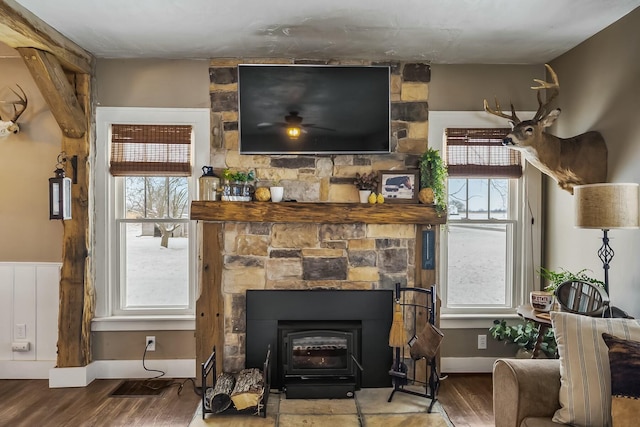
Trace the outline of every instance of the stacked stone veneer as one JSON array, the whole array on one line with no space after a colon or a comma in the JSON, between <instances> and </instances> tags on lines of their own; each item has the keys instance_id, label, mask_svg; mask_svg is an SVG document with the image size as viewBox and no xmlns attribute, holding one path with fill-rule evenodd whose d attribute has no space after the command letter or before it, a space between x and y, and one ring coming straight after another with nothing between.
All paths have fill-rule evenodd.
<instances>
[{"instance_id":1,"label":"stacked stone veneer","mask_svg":"<svg viewBox=\"0 0 640 427\"><path fill-rule=\"evenodd\" d=\"M324 288L347 289L393 289L395 282L410 286L414 284L416 227L412 225L344 224L302 224L292 219L291 223L248 223L226 222L223 228L224 235L222 289L225 302L224 370L235 371L244 367L245 329L245 293L247 289L303 289ZM272 59L212 59L210 68L212 119L212 142L210 163L218 171L227 168L240 171L255 170L259 185L278 179L285 190L285 198L311 202L358 202L358 194L353 182L356 173L394 169L416 169L420 155L427 149L429 64L420 63L381 63L361 61L338 62L351 65L389 65L391 69L391 87L392 153L371 155L330 155L318 156L278 155L239 155L237 65L243 63L292 63L334 64L333 62Z\"/></svg>"},{"instance_id":2,"label":"stacked stone veneer","mask_svg":"<svg viewBox=\"0 0 640 427\"><path fill-rule=\"evenodd\" d=\"M398 281L404 286L412 286L415 268L415 225L277 223L235 223L229 222L224 224L224 264L222 274L222 289L225 301L225 341L224 368L232 371L244 367L245 319L245 294L248 289L392 289Z\"/></svg>"}]
</instances>

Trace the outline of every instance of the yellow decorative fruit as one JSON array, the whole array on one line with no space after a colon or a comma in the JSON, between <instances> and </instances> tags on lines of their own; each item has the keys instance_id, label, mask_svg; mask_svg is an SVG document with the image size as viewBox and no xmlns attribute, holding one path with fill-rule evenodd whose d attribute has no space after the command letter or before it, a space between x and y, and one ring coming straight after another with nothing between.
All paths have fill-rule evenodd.
<instances>
[{"instance_id":1,"label":"yellow decorative fruit","mask_svg":"<svg viewBox=\"0 0 640 427\"><path fill-rule=\"evenodd\" d=\"M431 188L424 188L419 191L418 196L419 201L424 204L433 204L434 202L434 196L433 189Z\"/></svg>"},{"instance_id":2,"label":"yellow decorative fruit","mask_svg":"<svg viewBox=\"0 0 640 427\"><path fill-rule=\"evenodd\" d=\"M260 187L255 190L255 199L258 201L267 201L269 200L271 196L269 188L265 187Z\"/></svg>"},{"instance_id":3,"label":"yellow decorative fruit","mask_svg":"<svg viewBox=\"0 0 640 427\"><path fill-rule=\"evenodd\" d=\"M384 197L381 193L377 195L377 203L380 204L384 203L385 201Z\"/></svg>"},{"instance_id":4,"label":"yellow decorative fruit","mask_svg":"<svg viewBox=\"0 0 640 427\"><path fill-rule=\"evenodd\" d=\"M375 204L377 200L376 195L375 193L371 193L368 198L368 202L371 204Z\"/></svg>"}]
</instances>

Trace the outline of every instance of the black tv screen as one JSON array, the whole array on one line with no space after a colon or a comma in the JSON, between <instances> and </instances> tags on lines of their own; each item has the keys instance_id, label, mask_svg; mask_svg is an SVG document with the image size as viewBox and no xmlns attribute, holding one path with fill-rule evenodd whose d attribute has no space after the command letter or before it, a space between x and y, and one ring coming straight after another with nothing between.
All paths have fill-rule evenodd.
<instances>
[{"instance_id":1,"label":"black tv screen","mask_svg":"<svg viewBox=\"0 0 640 427\"><path fill-rule=\"evenodd\" d=\"M239 144L241 154L309 154L388 153L390 149L390 67L378 66L268 65L251 65L238 65L239 117Z\"/></svg>"}]
</instances>

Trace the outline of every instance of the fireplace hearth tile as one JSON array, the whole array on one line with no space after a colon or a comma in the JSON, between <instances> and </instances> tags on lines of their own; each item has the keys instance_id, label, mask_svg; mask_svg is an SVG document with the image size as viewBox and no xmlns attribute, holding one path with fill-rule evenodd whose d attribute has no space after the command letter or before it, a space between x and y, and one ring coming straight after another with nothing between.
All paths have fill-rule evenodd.
<instances>
[{"instance_id":1,"label":"fireplace hearth tile","mask_svg":"<svg viewBox=\"0 0 640 427\"><path fill-rule=\"evenodd\" d=\"M360 427L359 417L356 414L352 415L307 415L285 414L281 414L279 417L278 427L298 427L302 426L325 427L334 427L338 426L343 427Z\"/></svg>"},{"instance_id":2,"label":"fireplace hearth tile","mask_svg":"<svg viewBox=\"0 0 640 427\"><path fill-rule=\"evenodd\" d=\"M274 427L283 425L281 424L277 424L276 415L269 415L265 418L256 416L246 415L217 415L213 416L209 415L203 420L201 415L196 415L188 427Z\"/></svg>"},{"instance_id":3,"label":"fireplace hearth tile","mask_svg":"<svg viewBox=\"0 0 640 427\"><path fill-rule=\"evenodd\" d=\"M280 402L279 414L307 414L316 415L323 414L325 415L330 414L334 415L343 414L357 414L356 404L354 399L287 399L283 397Z\"/></svg>"},{"instance_id":4,"label":"fireplace hearth tile","mask_svg":"<svg viewBox=\"0 0 640 427\"><path fill-rule=\"evenodd\" d=\"M391 393L392 388L364 388L356 392L356 397L362 414L397 414L426 412L432 399L418 397L404 393L395 393L391 402L386 402ZM424 389L415 388L415 391L424 392Z\"/></svg>"},{"instance_id":5,"label":"fireplace hearth tile","mask_svg":"<svg viewBox=\"0 0 640 427\"><path fill-rule=\"evenodd\" d=\"M439 413L434 413L430 414L424 413L414 414L396 414L374 415L363 415L364 423L367 427L448 427L447 423Z\"/></svg>"}]
</instances>

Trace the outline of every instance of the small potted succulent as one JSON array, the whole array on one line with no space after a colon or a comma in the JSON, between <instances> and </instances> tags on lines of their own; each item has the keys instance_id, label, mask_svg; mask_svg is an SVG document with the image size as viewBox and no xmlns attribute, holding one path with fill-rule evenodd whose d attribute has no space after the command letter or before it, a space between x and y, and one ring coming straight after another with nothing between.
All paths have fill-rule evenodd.
<instances>
[{"instance_id":1,"label":"small potted succulent","mask_svg":"<svg viewBox=\"0 0 640 427\"><path fill-rule=\"evenodd\" d=\"M364 174L356 173L354 183L359 191L359 197L361 203L367 203L370 195L377 190L378 182L378 174L375 172L368 173L362 173Z\"/></svg>"}]
</instances>

